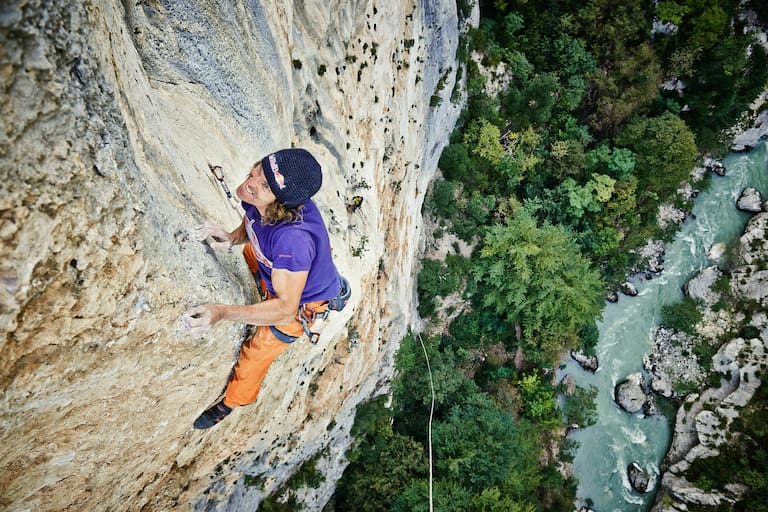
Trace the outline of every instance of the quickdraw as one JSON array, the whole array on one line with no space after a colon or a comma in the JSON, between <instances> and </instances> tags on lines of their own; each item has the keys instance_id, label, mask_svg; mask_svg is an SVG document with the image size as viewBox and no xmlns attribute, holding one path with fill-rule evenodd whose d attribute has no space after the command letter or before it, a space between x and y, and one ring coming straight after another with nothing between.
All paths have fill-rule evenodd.
<instances>
[{"instance_id":1,"label":"quickdraw","mask_svg":"<svg viewBox=\"0 0 768 512\"><path fill-rule=\"evenodd\" d=\"M222 166L218 165L211 165L209 162L208 166L210 171L214 176L219 183L221 187L230 201L234 201L235 205L232 206L237 210L236 201L231 192L225 180Z\"/></svg>"}]
</instances>

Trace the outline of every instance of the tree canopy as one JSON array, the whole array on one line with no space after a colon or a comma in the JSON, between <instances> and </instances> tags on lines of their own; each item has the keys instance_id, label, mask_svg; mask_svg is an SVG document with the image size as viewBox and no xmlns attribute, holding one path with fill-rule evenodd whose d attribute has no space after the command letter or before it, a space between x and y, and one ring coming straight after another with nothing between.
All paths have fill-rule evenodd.
<instances>
[{"instance_id":1,"label":"tree canopy","mask_svg":"<svg viewBox=\"0 0 768 512\"><path fill-rule=\"evenodd\" d=\"M559 352L576 344L580 328L600 313L603 291L601 279L588 260L582 256L573 235L563 227L545 223L539 227L535 218L524 208L519 208L505 223L492 226L486 235L474 271L482 289L484 305L491 307L509 323L521 322L528 345L544 353L546 357L555 357Z\"/></svg>"}]
</instances>

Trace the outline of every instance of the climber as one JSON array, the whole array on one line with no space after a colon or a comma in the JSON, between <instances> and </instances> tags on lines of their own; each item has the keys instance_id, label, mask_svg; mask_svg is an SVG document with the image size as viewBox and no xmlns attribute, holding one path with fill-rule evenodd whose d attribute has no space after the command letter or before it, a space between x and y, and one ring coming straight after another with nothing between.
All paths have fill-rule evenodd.
<instances>
[{"instance_id":1,"label":"climber","mask_svg":"<svg viewBox=\"0 0 768 512\"><path fill-rule=\"evenodd\" d=\"M197 228L196 237L202 241L209 237L213 240L210 247L218 249L245 243L243 253L265 300L249 305L205 304L187 309L182 318L193 336L200 336L221 320L236 321L258 326L252 337L244 343L222 399L201 414L193 424L196 429L206 429L218 423L230 413L233 408L254 402L270 365L289 345L304 333L310 334L309 329L315 319L326 314L329 307L340 310L348 298L348 283L337 271L332 258L328 232L318 209L310 199L320 188L322 181L321 166L307 150L292 148L270 154L254 165L235 192L246 212L242 222L232 233L208 223ZM347 294L342 304L338 300L343 291Z\"/></svg>"}]
</instances>

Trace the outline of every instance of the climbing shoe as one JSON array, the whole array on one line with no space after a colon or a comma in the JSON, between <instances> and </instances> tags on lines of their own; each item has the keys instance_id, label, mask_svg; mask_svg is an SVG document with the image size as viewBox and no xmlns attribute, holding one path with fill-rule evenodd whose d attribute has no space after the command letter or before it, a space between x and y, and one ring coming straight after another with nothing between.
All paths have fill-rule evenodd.
<instances>
[{"instance_id":1,"label":"climbing shoe","mask_svg":"<svg viewBox=\"0 0 768 512\"><path fill-rule=\"evenodd\" d=\"M223 400L220 401L202 413L194 422L194 428L199 429L207 429L217 424L229 414L233 410L224 404Z\"/></svg>"}]
</instances>

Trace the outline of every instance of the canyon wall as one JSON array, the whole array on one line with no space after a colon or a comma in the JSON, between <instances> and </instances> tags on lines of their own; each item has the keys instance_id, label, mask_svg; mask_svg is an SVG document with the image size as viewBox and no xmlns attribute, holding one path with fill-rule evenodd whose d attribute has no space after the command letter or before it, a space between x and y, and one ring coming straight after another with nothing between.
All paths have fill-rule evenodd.
<instances>
[{"instance_id":1,"label":"canyon wall","mask_svg":"<svg viewBox=\"0 0 768 512\"><path fill-rule=\"evenodd\" d=\"M387 390L394 352L413 319L415 266L424 194L460 110L460 98L451 98L457 76L458 19L454 0L321 2L120 0L75 1L9 0L0 7L0 125L0 365L2 369L0 505L4 510L254 510L265 497L278 491L308 459L326 475L324 483L293 492L309 511L320 509L328 500L341 473L356 405ZM246 331L241 324L221 323L200 340L187 336L178 319L187 307L204 302L247 303L254 299L252 282L238 250L214 252L188 235L190 228L208 219L232 229L242 213L209 171L208 164L221 164L228 187L233 191L251 164L268 152L293 145L309 148L324 166L324 185L316 198L331 233L335 261L354 286L350 305L324 322L320 343L297 342L274 363L257 403L239 409L210 431L192 430L192 420L219 396ZM345 207L354 195L364 198L356 212Z\"/></svg>"}]
</instances>

